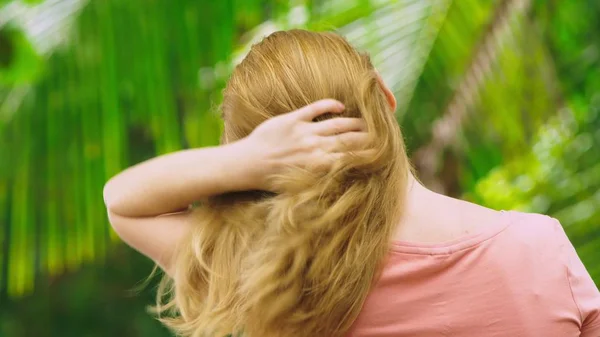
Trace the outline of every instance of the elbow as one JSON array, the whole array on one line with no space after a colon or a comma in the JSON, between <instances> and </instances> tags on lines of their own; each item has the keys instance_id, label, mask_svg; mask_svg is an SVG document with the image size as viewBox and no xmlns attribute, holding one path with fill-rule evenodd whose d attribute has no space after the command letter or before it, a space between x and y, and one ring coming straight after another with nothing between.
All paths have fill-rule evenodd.
<instances>
[{"instance_id":1,"label":"elbow","mask_svg":"<svg viewBox=\"0 0 600 337\"><path fill-rule=\"evenodd\" d=\"M107 182L104 186L103 191L103 198L105 205L106 209L111 213L116 214L120 214L119 210L122 204L121 200L122 198L121 194L113 178Z\"/></svg>"},{"instance_id":2,"label":"elbow","mask_svg":"<svg viewBox=\"0 0 600 337\"><path fill-rule=\"evenodd\" d=\"M114 183L111 178L104 186L103 191L103 198L106 209L106 213L108 218L108 222L119 237L122 237L120 229L118 225L120 221L117 221L119 204L118 198L118 194Z\"/></svg>"}]
</instances>

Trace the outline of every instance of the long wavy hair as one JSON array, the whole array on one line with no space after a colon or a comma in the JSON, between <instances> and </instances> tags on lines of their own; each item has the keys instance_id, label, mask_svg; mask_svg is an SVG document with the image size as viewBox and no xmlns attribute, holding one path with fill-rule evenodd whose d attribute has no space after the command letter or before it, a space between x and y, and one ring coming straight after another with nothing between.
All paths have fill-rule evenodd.
<instances>
[{"instance_id":1,"label":"long wavy hair","mask_svg":"<svg viewBox=\"0 0 600 337\"><path fill-rule=\"evenodd\" d=\"M321 118L363 117L377 150L369 155L355 154L339 162L328 172L315 172L292 168L272 181L282 192L277 194L257 191L224 194L201 200L194 213L194 225L191 235L178 246L171 277L166 276L159 288L156 308L160 320L181 336L205 337L235 335L254 337L326 337L343 335L352 326L385 260L393 233L401 214L410 167L399 127L368 55L357 52L345 39L336 34L293 30L273 33L254 46L246 57L235 69L224 91L222 110L224 118L223 142L232 142L246 137L265 120L300 108L319 99L334 98L346 105L343 114L327 114Z\"/></svg>"}]
</instances>

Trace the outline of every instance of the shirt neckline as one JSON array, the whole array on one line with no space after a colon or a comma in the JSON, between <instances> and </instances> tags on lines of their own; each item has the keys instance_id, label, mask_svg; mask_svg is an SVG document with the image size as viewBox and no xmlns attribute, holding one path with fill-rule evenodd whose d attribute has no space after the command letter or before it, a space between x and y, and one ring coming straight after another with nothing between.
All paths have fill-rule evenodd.
<instances>
[{"instance_id":1,"label":"shirt neckline","mask_svg":"<svg viewBox=\"0 0 600 337\"><path fill-rule=\"evenodd\" d=\"M496 236L506 229L512 222L510 215L513 212L501 210L499 215L490 225L480 232L464 236L451 240L438 243L427 243L396 240L392 241L391 250L393 252L405 254L432 255L447 255L476 246Z\"/></svg>"}]
</instances>

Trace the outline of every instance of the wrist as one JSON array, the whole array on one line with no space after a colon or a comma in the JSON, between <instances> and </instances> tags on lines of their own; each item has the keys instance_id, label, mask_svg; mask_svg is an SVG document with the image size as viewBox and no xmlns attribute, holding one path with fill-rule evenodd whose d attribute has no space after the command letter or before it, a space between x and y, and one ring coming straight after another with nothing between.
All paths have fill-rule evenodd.
<instances>
[{"instance_id":1,"label":"wrist","mask_svg":"<svg viewBox=\"0 0 600 337\"><path fill-rule=\"evenodd\" d=\"M229 159L229 170L233 173L231 177L231 183L236 185L231 189L240 191L247 190L267 190L267 180L269 169L268 161L264 157L264 151L260 151L258 146L252 142L248 137L235 142L225 145Z\"/></svg>"}]
</instances>

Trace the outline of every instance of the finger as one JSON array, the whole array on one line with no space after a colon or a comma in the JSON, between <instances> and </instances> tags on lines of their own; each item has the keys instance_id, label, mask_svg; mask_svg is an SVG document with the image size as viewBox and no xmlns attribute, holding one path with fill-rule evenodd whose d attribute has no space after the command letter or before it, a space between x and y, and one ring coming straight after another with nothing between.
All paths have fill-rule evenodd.
<instances>
[{"instance_id":1,"label":"finger","mask_svg":"<svg viewBox=\"0 0 600 337\"><path fill-rule=\"evenodd\" d=\"M361 118L347 118L339 117L337 118L332 118L327 120L314 123L311 127L317 135L325 136L329 136L353 131L366 131L366 122Z\"/></svg>"},{"instance_id":2,"label":"finger","mask_svg":"<svg viewBox=\"0 0 600 337\"><path fill-rule=\"evenodd\" d=\"M336 100L330 99L323 99L303 107L291 113L299 119L305 121L310 122L315 118L323 114L328 113L341 113L344 109L344 105L340 102Z\"/></svg>"},{"instance_id":3,"label":"finger","mask_svg":"<svg viewBox=\"0 0 600 337\"><path fill-rule=\"evenodd\" d=\"M370 158L374 157L377 153L377 151L373 149L368 149L364 150L361 150L350 153L346 152L324 152L313 160L309 168L310 169L325 171L329 170L333 167L338 163L348 158L352 155L365 158Z\"/></svg>"},{"instance_id":4,"label":"finger","mask_svg":"<svg viewBox=\"0 0 600 337\"><path fill-rule=\"evenodd\" d=\"M343 152L363 150L369 148L372 142L371 138L367 132L347 132L336 136L324 137L322 140L324 144L323 147L329 152Z\"/></svg>"}]
</instances>

